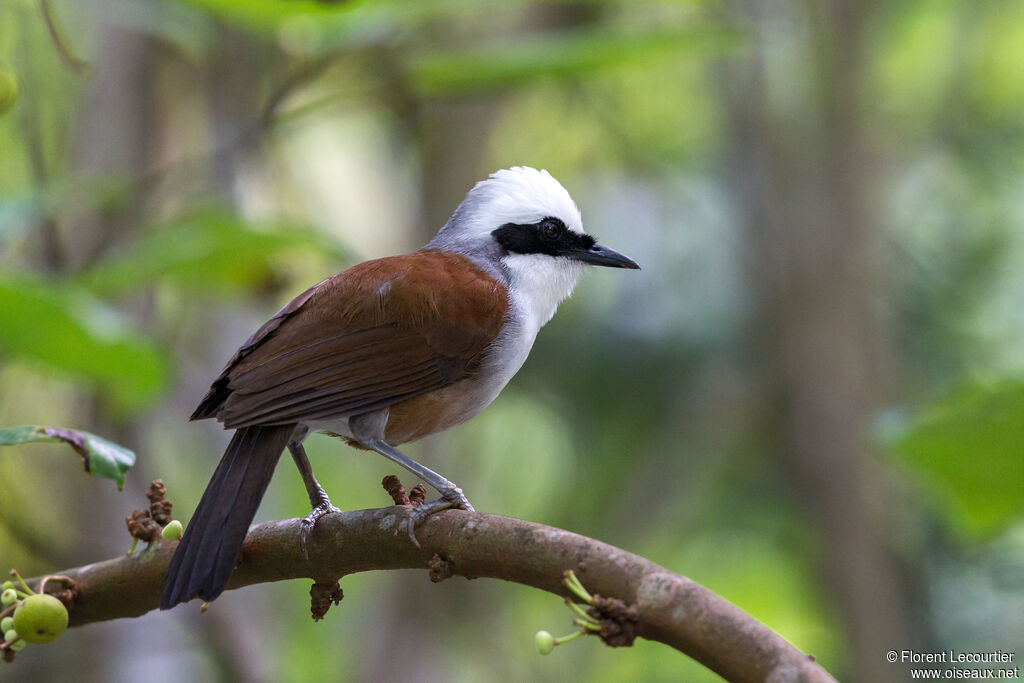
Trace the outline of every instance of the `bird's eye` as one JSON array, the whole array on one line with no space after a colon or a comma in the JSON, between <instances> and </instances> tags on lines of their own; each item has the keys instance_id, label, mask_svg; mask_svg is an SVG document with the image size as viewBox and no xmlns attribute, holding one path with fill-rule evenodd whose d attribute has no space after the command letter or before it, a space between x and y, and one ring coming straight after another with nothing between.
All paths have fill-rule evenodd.
<instances>
[{"instance_id":1,"label":"bird's eye","mask_svg":"<svg viewBox=\"0 0 1024 683\"><path fill-rule=\"evenodd\" d=\"M562 226L557 222L553 220L545 220L541 225L541 233L544 238L548 240L557 240L562 234Z\"/></svg>"}]
</instances>

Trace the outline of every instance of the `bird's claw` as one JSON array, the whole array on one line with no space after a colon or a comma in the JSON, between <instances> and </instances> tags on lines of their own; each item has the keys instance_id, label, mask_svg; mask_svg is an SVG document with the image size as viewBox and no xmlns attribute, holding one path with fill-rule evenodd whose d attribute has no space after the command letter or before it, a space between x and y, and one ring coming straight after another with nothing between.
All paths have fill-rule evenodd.
<instances>
[{"instance_id":1,"label":"bird's claw","mask_svg":"<svg viewBox=\"0 0 1024 683\"><path fill-rule=\"evenodd\" d=\"M415 535L415 527L421 524L431 515L446 509L461 509L471 512L475 512L475 508L470 503L460 488L454 486L441 492L441 497L436 500L414 507L405 522L410 540L418 549L420 545Z\"/></svg>"},{"instance_id":2,"label":"bird's claw","mask_svg":"<svg viewBox=\"0 0 1024 683\"><path fill-rule=\"evenodd\" d=\"M307 545L306 543L308 534L314 527L317 521L324 515L341 511L331 503L328 499L313 508L310 513L300 520L300 547L303 558L308 560Z\"/></svg>"}]
</instances>

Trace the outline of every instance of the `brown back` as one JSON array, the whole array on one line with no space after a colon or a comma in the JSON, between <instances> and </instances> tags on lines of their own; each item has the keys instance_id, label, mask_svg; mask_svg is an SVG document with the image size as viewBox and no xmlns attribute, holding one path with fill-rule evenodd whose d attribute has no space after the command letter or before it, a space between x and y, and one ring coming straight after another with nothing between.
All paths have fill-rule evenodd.
<instances>
[{"instance_id":1,"label":"brown back","mask_svg":"<svg viewBox=\"0 0 1024 683\"><path fill-rule=\"evenodd\" d=\"M215 417L230 428L258 425L276 425L363 414L443 387L468 377L476 370L484 351L501 330L508 307L507 289L461 255L422 250L412 254L369 261L350 268L303 292L259 329L235 354L191 418Z\"/></svg>"}]
</instances>

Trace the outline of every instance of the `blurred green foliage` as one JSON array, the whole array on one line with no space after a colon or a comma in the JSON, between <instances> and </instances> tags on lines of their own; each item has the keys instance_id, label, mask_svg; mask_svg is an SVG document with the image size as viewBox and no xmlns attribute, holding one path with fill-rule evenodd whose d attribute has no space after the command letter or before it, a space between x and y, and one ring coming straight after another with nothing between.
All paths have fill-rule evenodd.
<instances>
[{"instance_id":1,"label":"blurred green foliage","mask_svg":"<svg viewBox=\"0 0 1024 683\"><path fill-rule=\"evenodd\" d=\"M483 46L475 49L428 55L412 62L409 74L425 95L457 94L506 88L542 77L573 77L610 68L620 69L670 59L685 59L687 53L721 49L738 43L738 34L722 29L710 30L706 27L686 27L687 30L621 33L616 35L605 29L583 30Z\"/></svg>"},{"instance_id":2,"label":"blurred green foliage","mask_svg":"<svg viewBox=\"0 0 1024 683\"><path fill-rule=\"evenodd\" d=\"M967 381L921 410L891 444L896 454L920 472L935 489L935 495L942 503L943 510L961 531L972 537L987 537L1004 530L1024 510L1024 458L1021 453L1024 442L1024 383L1019 380L989 382Z\"/></svg>"},{"instance_id":3,"label":"blurred green foliage","mask_svg":"<svg viewBox=\"0 0 1024 683\"><path fill-rule=\"evenodd\" d=\"M0 560L31 574L124 551L116 530L152 477L162 476L186 520L224 444L215 426L186 425L184 419L236 345L294 293L352 262L424 241L423 213L440 178L456 177L453 197L496 167L522 163L549 168L577 197L589 229L645 266L632 280L592 273L545 330L523 371L495 404L468 424L408 450L461 484L480 509L561 525L641 553L712 588L839 672L851 657L821 573L816 527L777 452L762 378L748 358L755 301L746 274L765 254L746 251L729 135L736 117L760 115L779 123L777 145L794 129L817 141L808 86L829 50L812 39L817 4L774 3L753 17L742 3L695 1L591 2L216 0L55 2L67 38L91 66L82 77L63 66L33 2L0 5L0 73L16 73L20 97L0 119L0 423L77 423L131 445L141 456L123 497L112 500L10 448L0 455L0 498L9 509L29 509L43 487L61 502L29 515L0 515ZM886 330L886 384L878 390L885 431L878 445L887 482L874 502L915 588L915 639L950 648L986 623L992 638L1024 643L1021 518L1024 484L1024 213L1020 200L1024 153L1024 4L902 0L872 5L860 81L866 107L858 116L875 159L864 172L878 187L870 221L880 248L864 281ZM319 625L308 620L305 585L265 586L223 596L214 607L240 632L236 643L218 637L218 621L186 636L166 624L188 617L155 615L147 622L186 679L245 679L238 652L268 680L355 680L419 660L423 675L454 680L717 680L703 668L649 642L614 653L587 639L540 658L533 654L531 635L541 627L559 634L564 614L556 599L520 587L373 574L346 577L344 605ZM376 482L393 467L318 435L309 441L310 458L336 505L347 508L383 505ZM51 666L93 667L99 680L117 679L99 652L130 649L117 642L79 652L67 636L54 647ZM308 503L296 477L283 465L260 516L298 516ZM727 77L728 65L761 49L768 97L754 103ZM76 547L66 519L87 518L94 530Z\"/></svg>"},{"instance_id":4,"label":"blurred green foliage","mask_svg":"<svg viewBox=\"0 0 1024 683\"><path fill-rule=\"evenodd\" d=\"M312 230L248 221L222 209L210 209L185 216L170 225L155 225L127 248L100 260L72 278L74 282L103 297L159 283L194 293L201 292L230 296L261 288L274 279L278 263L301 259L310 254L338 261L345 261L345 252L337 243Z\"/></svg>"},{"instance_id":5,"label":"blurred green foliage","mask_svg":"<svg viewBox=\"0 0 1024 683\"><path fill-rule=\"evenodd\" d=\"M31 359L54 368L75 373L98 384L123 406L136 406L155 399L167 381L167 359L154 342L131 330L126 318L117 310L103 304L82 288L47 282L37 277L0 274L0 348L12 357Z\"/></svg>"}]
</instances>

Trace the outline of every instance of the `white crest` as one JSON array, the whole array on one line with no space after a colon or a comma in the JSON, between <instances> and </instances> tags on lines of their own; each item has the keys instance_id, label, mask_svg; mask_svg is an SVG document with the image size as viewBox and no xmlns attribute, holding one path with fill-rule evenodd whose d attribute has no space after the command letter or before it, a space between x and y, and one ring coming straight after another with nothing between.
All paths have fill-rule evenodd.
<instances>
[{"instance_id":1,"label":"white crest","mask_svg":"<svg viewBox=\"0 0 1024 683\"><path fill-rule=\"evenodd\" d=\"M546 217L557 217L570 229L579 233L583 232L581 215L575 203L561 184L546 171L524 166L518 166L497 171L474 186L446 224L428 246L432 248L454 251L474 251L492 242L491 232L508 223L525 224L534 223Z\"/></svg>"}]
</instances>

